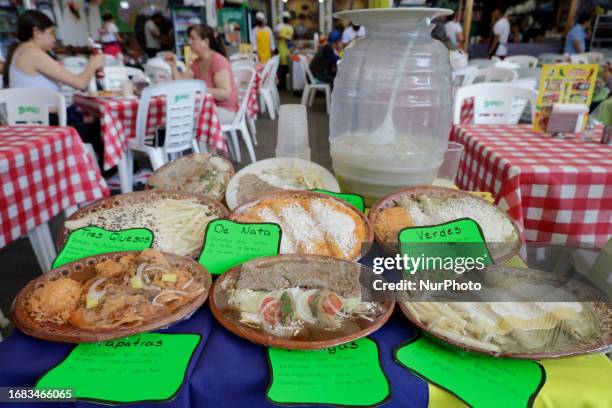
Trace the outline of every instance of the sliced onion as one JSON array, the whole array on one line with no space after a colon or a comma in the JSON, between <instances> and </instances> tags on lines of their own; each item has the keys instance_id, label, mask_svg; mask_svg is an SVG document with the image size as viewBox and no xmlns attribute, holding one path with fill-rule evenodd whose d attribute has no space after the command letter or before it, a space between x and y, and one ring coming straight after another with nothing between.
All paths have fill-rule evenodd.
<instances>
[{"instance_id":1,"label":"sliced onion","mask_svg":"<svg viewBox=\"0 0 612 408\"><path fill-rule=\"evenodd\" d=\"M170 273L169 271L163 268L156 266L146 264L149 266L145 269L150 270L158 270L162 272L163 273Z\"/></svg>"},{"instance_id":2,"label":"sliced onion","mask_svg":"<svg viewBox=\"0 0 612 408\"><path fill-rule=\"evenodd\" d=\"M310 306L308 301L310 296L318 290L316 289L312 289L308 290L302 291L295 297L295 310L298 317L302 320L308 323L316 323L317 319L313 316L310 310Z\"/></svg>"},{"instance_id":3,"label":"sliced onion","mask_svg":"<svg viewBox=\"0 0 612 408\"><path fill-rule=\"evenodd\" d=\"M188 294L187 292L179 290L164 290L158 294L154 297L151 303L156 306L162 306L164 305L157 302L157 301L160 296L171 293L174 293L178 295L184 296Z\"/></svg>"},{"instance_id":4,"label":"sliced onion","mask_svg":"<svg viewBox=\"0 0 612 408\"><path fill-rule=\"evenodd\" d=\"M106 289L100 291L96 288L101 284L108 278L104 277L98 279L90 286L87 297L88 296L97 301L101 298L103 297L106 292Z\"/></svg>"},{"instance_id":5,"label":"sliced onion","mask_svg":"<svg viewBox=\"0 0 612 408\"><path fill-rule=\"evenodd\" d=\"M181 288L183 290L187 289L193 282L194 281L194 277L193 274L190 278Z\"/></svg>"}]
</instances>

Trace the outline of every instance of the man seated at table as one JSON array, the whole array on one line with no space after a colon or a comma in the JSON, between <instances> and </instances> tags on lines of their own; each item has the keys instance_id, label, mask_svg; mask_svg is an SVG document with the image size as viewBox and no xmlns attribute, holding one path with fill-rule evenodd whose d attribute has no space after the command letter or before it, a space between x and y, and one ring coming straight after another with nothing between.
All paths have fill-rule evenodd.
<instances>
[{"instance_id":1,"label":"man seated at table","mask_svg":"<svg viewBox=\"0 0 612 408\"><path fill-rule=\"evenodd\" d=\"M219 39L212 28L204 24L188 27L188 42L193 53L197 57L185 72L180 72L177 67L175 56L170 53L166 54L165 59L171 66L173 79L199 79L205 81L207 86L207 92L213 96L216 102L218 114L222 123L232 122L238 107L238 90L223 42Z\"/></svg>"},{"instance_id":2,"label":"man seated at table","mask_svg":"<svg viewBox=\"0 0 612 408\"><path fill-rule=\"evenodd\" d=\"M333 86L333 81L335 77L337 68L337 63L340 58L338 53L341 49L341 35L339 31L331 31L326 44L318 50L310 63L309 68L313 75L318 81L329 84Z\"/></svg>"}]
</instances>

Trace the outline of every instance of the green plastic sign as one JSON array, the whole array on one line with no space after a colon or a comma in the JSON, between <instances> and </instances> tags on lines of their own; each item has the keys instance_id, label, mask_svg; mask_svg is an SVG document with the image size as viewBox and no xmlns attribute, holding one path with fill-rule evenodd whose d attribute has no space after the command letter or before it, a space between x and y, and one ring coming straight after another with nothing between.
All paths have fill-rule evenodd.
<instances>
[{"instance_id":1,"label":"green plastic sign","mask_svg":"<svg viewBox=\"0 0 612 408\"><path fill-rule=\"evenodd\" d=\"M359 211L364 212L365 210L365 203L364 199L361 195L346 193L337 193L326 190L316 189L310 191L327 194L341 199L356 207Z\"/></svg>"},{"instance_id":2,"label":"green plastic sign","mask_svg":"<svg viewBox=\"0 0 612 408\"><path fill-rule=\"evenodd\" d=\"M143 250L152 247L154 240L154 236L152 231L146 228L138 228L115 231L106 230L102 228L94 226L89 226L74 230L69 234L64 247L53 262L52 268L57 268L67 263L90 256L111 252L133 250Z\"/></svg>"},{"instance_id":3,"label":"green plastic sign","mask_svg":"<svg viewBox=\"0 0 612 408\"><path fill-rule=\"evenodd\" d=\"M179 391L184 381L188 365L201 340L200 334L167 334L149 333L103 342L77 345L63 361L44 375L36 384L36 388L69 387L74 389L77 399L93 400L99 402L116 403L154 402L171 400Z\"/></svg>"},{"instance_id":4,"label":"green plastic sign","mask_svg":"<svg viewBox=\"0 0 612 408\"><path fill-rule=\"evenodd\" d=\"M198 261L212 274L218 275L224 273L233 267L255 258L279 255L282 232L279 225L272 223L241 223L223 219L218 219L210 222L207 226L202 250Z\"/></svg>"},{"instance_id":5,"label":"green plastic sign","mask_svg":"<svg viewBox=\"0 0 612 408\"><path fill-rule=\"evenodd\" d=\"M372 406L381 404L390 398L390 384L381 366L378 345L372 339L364 338L344 344L317 351L289 350L272 348L267 349L270 368L270 383L267 390L267 398L272 402L278 404L325 404L359 406Z\"/></svg>"},{"instance_id":6,"label":"green plastic sign","mask_svg":"<svg viewBox=\"0 0 612 408\"><path fill-rule=\"evenodd\" d=\"M490 254L481 229L477 222L468 218L464 218L433 226L403 228L399 234L399 238L401 253L416 260L420 257L423 261L417 264L410 262L405 273L413 274L422 270L435 269L449 269L449 265L459 265L457 262L458 258L462 258L463 271L492 265L493 261Z\"/></svg>"},{"instance_id":7,"label":"green plastic sign","mask_svg":"<svg viewBox=\"0 0 612 408\"><path fill-rule=\"evenodd\" d=\"M543 366L534 361L498 358L481 354L465 352L433 340L424 336L418 336L399 346L395 351L395 359L397 363L428 381L450 392L474 408L487 407L506 408L531 407L546 378Z\"/></svg>"}]
</instances>

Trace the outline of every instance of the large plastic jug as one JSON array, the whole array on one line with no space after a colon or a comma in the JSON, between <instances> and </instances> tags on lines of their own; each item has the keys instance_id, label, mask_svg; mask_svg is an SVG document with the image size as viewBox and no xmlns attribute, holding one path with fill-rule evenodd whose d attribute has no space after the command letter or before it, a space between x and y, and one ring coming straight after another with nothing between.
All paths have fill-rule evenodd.
<instances>
[{"instance_id":1,"label":"large plastic jug","mask_svg":"<svg viewBox=\"0 0 612 408\"><path fill-rule=\"evenodd\" d=\"M330 138L332 165L343 191L362 194L368 204L393 191L406 186L430 184L434 179L443 160L452 121L451 70L448 50L430 35L435 17L453 14L451 10L430 8L395 8L387 9L354 10L336 13L336 16L366 27L366 37L354 41L345 51L334 82L330 126Z\"/></svg>"}]
</instances>

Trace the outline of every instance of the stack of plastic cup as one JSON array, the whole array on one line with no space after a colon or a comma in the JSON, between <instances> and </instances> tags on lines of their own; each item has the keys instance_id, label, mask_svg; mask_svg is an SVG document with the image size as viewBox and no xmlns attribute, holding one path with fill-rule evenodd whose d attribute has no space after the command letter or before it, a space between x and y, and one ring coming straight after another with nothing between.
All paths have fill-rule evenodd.
<instances>
[{"instance_id":1,"label":"stack of plastic cup","mask_svg":"<svg viewBox=\"0 0 612 408\"><path fill-rule=\"evenodd\" d=\"M448 142L448 148L445 154L444 160L438 171L437 179L433 182L434 185L447 187L455 187L455 181L464 148L462 144L454 142Z\"/></svg>"},{"instance_id":2,"label":"stack of plastic cup","mask_svg":"<svg viewBox=\"0 0 612 408\"><path fill-rule=\"evenodd\" d=\"M295 158L310 160L311 155L310 151L308 133L307 112L305 106L300 104L286 104L280 106L279 110L278 133L277 138L276 157Z\"/></svg>"}]
</instances>

